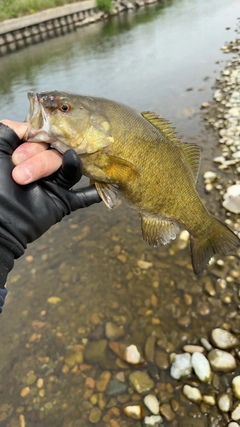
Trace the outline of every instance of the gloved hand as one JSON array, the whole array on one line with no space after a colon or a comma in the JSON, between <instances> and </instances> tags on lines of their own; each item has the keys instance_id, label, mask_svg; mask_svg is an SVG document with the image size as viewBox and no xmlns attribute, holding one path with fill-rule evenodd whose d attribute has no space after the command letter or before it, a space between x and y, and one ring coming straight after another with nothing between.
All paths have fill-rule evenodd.
<instances>
[{"instance_id":1,"label":"gloved hand","mask_svg":"<svg viewBox=\"0 0 240 427\"><path fill-rule=\"evenodd\" d=\"M12 171L14 167L12 160L12 153L20 143L20 139L12 129L0 123L0 287L5 289L0 289L0 313L7 290L4 287L6 281L7 275L12 268L14 263L14 259L18 258L23 254L27 244L37 239L54 224L62 220L63 217L80 208L84 208L101 201L101 200L94 185L81 189L75 190L69 190L72 186L78 182L81 177L81 163L78 155L72 150L68 150L63 156L63 163L61 168L54 174L49 177L24 186L17 184L12 177Z\"/></svg>"}]
</instances>

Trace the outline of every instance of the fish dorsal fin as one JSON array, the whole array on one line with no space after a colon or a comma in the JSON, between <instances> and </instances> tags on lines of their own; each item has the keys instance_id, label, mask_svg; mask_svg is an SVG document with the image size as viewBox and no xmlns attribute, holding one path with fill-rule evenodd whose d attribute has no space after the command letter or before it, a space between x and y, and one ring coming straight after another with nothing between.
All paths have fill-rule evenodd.
<instances>
[{"instance_id":1,"label":"fish dorsal fin","mask_svg":"<svg viewBox=\"0 0 240 427\"><path fill-rule=\"evenodd\" d=\"M198 177L200 162L200 156L201 148L196 144L183 142L180 140L170 122L160 117L154 112L141 112L142 116L146 119L153 125L165 136L166 136L171 143L178 147L182 154L190 169L193 176L194 181L196 182Z\"/></svg>"}]
</instances>

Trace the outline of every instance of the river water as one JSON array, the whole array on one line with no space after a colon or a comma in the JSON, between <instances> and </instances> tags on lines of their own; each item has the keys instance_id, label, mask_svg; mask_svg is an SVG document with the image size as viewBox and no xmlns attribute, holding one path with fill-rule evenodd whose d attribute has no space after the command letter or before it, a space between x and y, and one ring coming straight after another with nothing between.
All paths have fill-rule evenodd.
<instances>
[{"instance_id":1,"label":"river water","mask_svg":"<svg viewBox=\"0 0 240 427\"><path fill-rule=\"evenodd\" d=\"M168 354L181 351L184 343L199 343L200 336L208 337L211 328L225 324L229 311L234 311L239 303L236 289L231 290L231 308L221 301L221 291L217 287L211 300L205 290L203 280L195 277L192 271L188 247L180 250L179 242L159 249L149 248L141 239L140 226L137 215L122 203L113 213L102 204L74 214L56 226L28 248L24 257L17 261L8 281L9 294L1 319L0 382L0 425L8 427L54 426L64 427L91 426L95 423L98 427L141 426L141 421L129 419L122 413L122 407L132 400L141 404L143 398L129 387L128 376L134 370L119 359L108 349L102 356L100 346L95 349L94 360L81 361L88 341L100 342L105 336L106 323L111 321L125 330L121 342L138 345L142 352L148 336L156 335L161 381L156 382L154 392L167 408L178 405L178 410L165 416L164 426L206 426L220 415L217 409L208 407L205 412L182 397L180 384L170 377ZM215 135L205 129L201 104L212 99L214 81L227 59L219 48L235 37L236 19L240 12L239 0L171 0L134 12L124 13L103 23L97 23L66 35L1 58L0 75L1 117L22 121L28 113L27 90L63 90L104 97L125 103L139 110L152 110L171 121L185 140L197 142L202 148L202 163L198 186L200 193L211 212L223 215L220 204L204 192L202 173L207 170L215 170L211 160L217 151ZM127 389L116 396L93 386L103 371L109 371L112 378L120 378ZM216 277L207 272L205 276L215 286ZM139 260L150 263L148 269L139 267ZM75 356L69 363L69 352Z\"/></svg>"}]
</instances>

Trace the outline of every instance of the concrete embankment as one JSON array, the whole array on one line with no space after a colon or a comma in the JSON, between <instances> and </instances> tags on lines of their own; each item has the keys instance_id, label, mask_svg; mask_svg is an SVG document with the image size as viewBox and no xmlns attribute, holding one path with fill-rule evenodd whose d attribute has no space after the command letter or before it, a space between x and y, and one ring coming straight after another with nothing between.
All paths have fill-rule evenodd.
<instances>
[{"instance_id":1,"label":"concrete embankment","mask_svg":"<svg viewBox=\"0 0 240 427\"><path fill-rule=\"evenodd\" d=\"M47 10L37 13L14 19L4 21L0 23L0 56L7 54L26 47L31 44L38 43L46 39L56 37L60 35L74 30L78 27L90 24L99 20L106 19L109 15L99 10L95 4L95 0L87 0L78 2ZM133 9L153 3L159 0L117 0L112 10L111 14L117 14L125 10Z\"/></svg>"}]
</instances>

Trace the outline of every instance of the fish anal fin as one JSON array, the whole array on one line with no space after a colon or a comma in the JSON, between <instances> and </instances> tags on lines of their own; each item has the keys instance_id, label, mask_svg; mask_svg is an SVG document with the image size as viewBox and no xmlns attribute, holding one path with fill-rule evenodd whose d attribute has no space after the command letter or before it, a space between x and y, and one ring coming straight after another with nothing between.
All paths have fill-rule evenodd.
<instances>
[{"instance_id":1,"label":"fish anal fin","mask_svg":"<svg viewBox=\"0 0 240 427\"><path fill-rule=\"evenodd\" d=\"M178 225L173 221L169 219L163 219L154 217L150 217L140 214L143 240L145 240L149 245L153 246L164 245L175 239L179 230Z\"/></svg>"},{"instance_id":2,"label":"fish anal fin","mask_svg":"<svg viewBox=\"0 0 240 427\"><path fill-rule=\"evenodd\" d=\"M147 120L160 131L162 135L166 137L172 144L177 146L181 152L183 156L191 171L195 183L197 181L198 173L199 173L200 157L201 148L197 144L191 143L182 142L175 131L175 128L166 120L160 117L156 113L150 112L141 112L142 116Z\"/></svg>"},{"instance_id":3,"label":"fish anal fin","mask_svg":"<svg viewBox=\"0 0 240 427\"><path fill-rule=\"evenodd\" d=\"M95 181L95 186L99 195L109 209L113 209L116 207L119 197L119 190L117 185L100 182Z\"/></svg>"}]
</instances>

